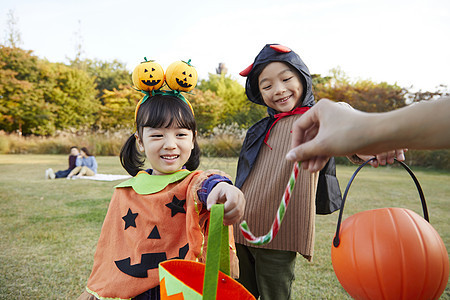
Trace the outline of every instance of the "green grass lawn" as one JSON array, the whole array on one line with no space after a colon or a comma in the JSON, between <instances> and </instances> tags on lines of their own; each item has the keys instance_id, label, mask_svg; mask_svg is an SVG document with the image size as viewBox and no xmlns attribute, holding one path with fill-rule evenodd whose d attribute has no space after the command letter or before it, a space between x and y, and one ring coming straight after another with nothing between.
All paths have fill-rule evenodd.
<instances>
[{"instance_id":1,"label":"green grass lawn","mask_svg":"<svg viewBox=\"0 0 450 300\"><path fill-rule=\"evenodd\" d=\"M120 182L103 182L87 180L44 180L44 170L50 166L55 170L66 169L68 157L59 155L0 155L0 299L76 299L83 290L91 270L95 248L101 227L114 186ZM373 168L367 167L359 173L351 188L345 211L344 218L363 210L393 206L409 208L422 215L419 198L413 182L403 169L388 167ZM351 299L343 289L334 274L331 263L330 250L338 215L316 216L316 236L314 260L311 264L299 256L297 265L293 299ZM419 169L413 170L421 183L427 200L431 223L443 239L447 249L450 249L450 223L448 215L450 211L450 173ZM208 159L204 158L200 169L214 168L223 170L235 177L236 159ZM127 174L122 168L117 157L97 157L100 173ZM338 177L343 191L355 167L337 166ZM450 283L447 287L441 299L450 299Z\"/></svg>"}]
</instances>

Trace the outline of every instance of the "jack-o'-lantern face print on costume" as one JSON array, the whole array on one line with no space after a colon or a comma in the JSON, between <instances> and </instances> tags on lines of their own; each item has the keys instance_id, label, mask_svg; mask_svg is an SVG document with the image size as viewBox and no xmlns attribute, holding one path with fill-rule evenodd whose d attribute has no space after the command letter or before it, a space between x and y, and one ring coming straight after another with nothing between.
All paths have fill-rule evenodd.
<instances>
[{"instance_id":1,"label":"jack-o'-lantern face print on costume","mask_svg":"<svg viewBox=\"0 0 450 300\"><path fill-rule=\"evenodd\" d=\"M141 241L142 249L153 249L152 252L139 253L130 249L130 253L124 255L136 255L133 258L129 256L125 258L116 260L114 262L118 269L129 276L140 278L146 278L149 270L158 268L159 263L168 259L184 259L189 249L189 244L180 245L178 248L178 253L165 253L166 245L164 239L166 238L163 233L165 233L165 228L161 228L161 233L158 225L149 224L148 220L144 220L142 216L139 219L139 208L128 208L127 213L122 216L124 234L134 239ZM165 204L164 211L169 218L174 218L178 214L186 214L184 207L186 200L180 200L174 195L172 201ZM140 262L135 260L140 258Z\"/></svg>"}]
</instances>

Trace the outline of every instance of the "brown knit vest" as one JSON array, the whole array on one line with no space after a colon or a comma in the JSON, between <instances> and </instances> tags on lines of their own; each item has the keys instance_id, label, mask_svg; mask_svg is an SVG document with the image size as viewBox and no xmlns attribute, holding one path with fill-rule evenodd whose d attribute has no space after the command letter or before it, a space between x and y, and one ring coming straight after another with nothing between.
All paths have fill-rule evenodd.
<instances>
[{"instance_id":1,"label":"brown knit vest","mask_svg":"<svg viewBox=\"0 0 450 300\"><path fill-rule=\"evenodd\" d=\"M272 147L272 151L266 144L262 145L254 166L242 187L246 200L246 205L243 220L247 221L250 229L255 236L265 235L270 230L291 173L293 164L285 159L285 155L290 149L292 124L301 115L295 115L282 118L272 129L267 143ZM312 259L314 244L315 201L318 173L311 173L302 169L299 174L284 218L278 233L272 242L263 246L255 246L247 242L238 229L235 227L235 242L254 247L282 250L286 250L298 252L310 260Z\"/></svg>"}]
</instances>

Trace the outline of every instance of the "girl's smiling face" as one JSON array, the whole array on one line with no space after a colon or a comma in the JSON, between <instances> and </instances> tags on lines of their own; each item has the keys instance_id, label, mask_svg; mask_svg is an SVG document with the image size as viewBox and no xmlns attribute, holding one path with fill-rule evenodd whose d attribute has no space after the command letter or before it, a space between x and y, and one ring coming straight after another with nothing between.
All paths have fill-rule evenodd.
<instances>
[{"instance_id":1,"label":"girl's smiling face","mask_svg":"<svg viewBox=\"0 0 450 300\"><path fill-rule=\"evenodd\" d=\"M188 129L179 127L159 128L143 127L142 140L136 134L139 150L145 152L146 157L153 169L153 175L163 175L172 173L181 170L190 157L192 149L194 148L194 135L192 131Z\"/></svg>"},{"instance_id":2,"label":"girl's smiling face","mask_svg":"<svg viewBox=\"0 0 450 300\"><path fill-rule=\"evenodd\" d=\"M290 65L280 62L272 62L265 67L259 76L258 79L259 90L264 101L267 106L274 109L279 112L288 112L297 107L300 103L303 92L303 86L297 73L291 69Z\"/></svg>"}]
</instances>

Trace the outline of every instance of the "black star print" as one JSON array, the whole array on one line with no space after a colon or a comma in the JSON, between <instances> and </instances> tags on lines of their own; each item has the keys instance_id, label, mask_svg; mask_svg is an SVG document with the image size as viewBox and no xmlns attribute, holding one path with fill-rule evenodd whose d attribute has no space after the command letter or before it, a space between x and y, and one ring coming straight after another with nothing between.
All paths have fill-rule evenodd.
<instances>
[{"instance_id":1,"label":"black star print","mask_svg":"<svg viewBox=\"0 0 450 300\"><path fill-rule=\"evenodd\" d=\"M131 209L129 207L127 214L121 218L125 221L125 226L124 230L125 230L129 227L132 226L136 228L136 225L135 220L138 215L138 213L132 213Z\"/></svg>"},{"instance_id":2,"label":"black star print","mask_svg":"<svg viewBox=\"0 0 450 300\"><path fill-rule=\"evenodd\" d=\"M176 196L174 196L172 202L165 205L171 209L171 215L172 217L176 215L178 213L186 213L185 209L183 207L186 201L187 200L178 200Z\"/></svg>"}]
</instances>

